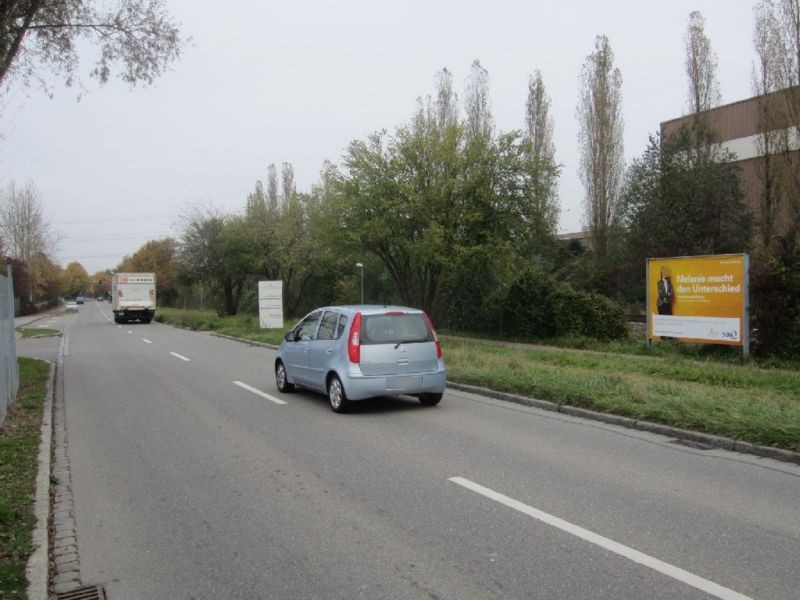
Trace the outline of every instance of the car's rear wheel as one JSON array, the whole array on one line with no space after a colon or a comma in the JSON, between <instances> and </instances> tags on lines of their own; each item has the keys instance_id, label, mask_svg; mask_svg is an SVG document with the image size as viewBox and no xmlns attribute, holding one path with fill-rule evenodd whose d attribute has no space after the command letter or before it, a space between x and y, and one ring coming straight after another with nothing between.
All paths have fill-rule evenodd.
<instances>
[{"instance_id":1,"label":"car's rear wheel","mask_svg":"<svg viewBox=\"0 0 800 600\"><path fill-rule=\"evenodd\" d=\"M419 396L420 403L426 406L434 406L438 404L441 400L444 394L441 393L424 393Z\"/></svg>"},{"instance_id":2,"label":"car's rear wheel","mask_svg":"<svg viewBox=\"0 0 800 600\"><path fill-rule=\"evenodd\" d=\"M347 412L351 405L351 401L347 400L346 393L340 380L337 375L332 375L329 380L328 385L328 396L330 405L333 411L339 413Z\"/></svg>"},{"instance_id":3,"label":"car's rear wheel","mask_svg":"<svg viewBox=\"0 0 800 600\"><path fill-rule=\"evenodd\" d=\"M284 364L280 360L276 365L275 370L276 384L279 392L284 393L292 392L294 389L294 384L288 382L288 379Z\"/></svg>"}]
</instances>

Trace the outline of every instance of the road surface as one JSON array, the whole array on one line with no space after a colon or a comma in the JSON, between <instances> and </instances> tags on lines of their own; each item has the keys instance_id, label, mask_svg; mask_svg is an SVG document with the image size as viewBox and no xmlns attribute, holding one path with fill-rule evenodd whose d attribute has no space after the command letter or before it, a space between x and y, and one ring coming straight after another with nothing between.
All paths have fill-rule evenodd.
<instances>
[{"instance_id":1,"label":"road surface","mask_svg":"<svg viewBox=\"0 0 800 600\"><path fill-rule=\"evenodd\" d=\"M670 439L449 390L439 407L427 408L410 398L383 398L362 403L349 415L332 414L325 397L310 393L278 394L272 370L275 351L158 324L114 325L108 304L89 301L77 315L60 317L66 333L62 349L66 421L82 582L105 584L110 600L134 599L389 598L471 599L488 598L734 598L784 599L800 597L800 467L720 450L701 451L676 444ZM21 343L21 354L43 341Z\"/></svg>"}]
</instances>

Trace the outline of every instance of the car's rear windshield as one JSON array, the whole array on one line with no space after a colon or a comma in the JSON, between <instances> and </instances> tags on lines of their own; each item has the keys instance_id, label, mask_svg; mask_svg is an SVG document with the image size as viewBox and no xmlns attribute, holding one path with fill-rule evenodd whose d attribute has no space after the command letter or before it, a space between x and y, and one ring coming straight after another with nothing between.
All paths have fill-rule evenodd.
<instances>
[{"instance_id":1,"label":"car's rear windshield","mask_svg":"<svg viewBox=\"0 0 800 600\"><path fill-rule=\"evenodd\" d=\"M413 343L434 342L434 336L421 313L386 314L363 315L360 336L362 345Z\"/></svg>"}]
</instances>

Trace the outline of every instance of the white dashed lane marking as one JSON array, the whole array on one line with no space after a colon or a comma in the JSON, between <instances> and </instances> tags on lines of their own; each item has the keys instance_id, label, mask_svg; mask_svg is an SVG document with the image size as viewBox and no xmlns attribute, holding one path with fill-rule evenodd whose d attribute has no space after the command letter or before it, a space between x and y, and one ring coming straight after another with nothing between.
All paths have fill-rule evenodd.
<instances>
[{"instance_id":1,"label":"white dashed lane marking","mask_svg":"<svg viewBox=\"0 0 800 600\"><path fill-rule=\"evenodd\" d=\"M234 384L266 399L277 404L282 405L288 404L282 400L251 386L240 381L233 381Z\"/></svg>"},{"instance_id":2,"label":"white dashed lane marking","mask_svg":"<svg viewBox=\"0 0 800 600\"><path fill-rule=\"evenodd\" d=\"M184 356L174 352L170 352L171 355L184 361L188 362L191 360L190 359Z\"/></svg>"},{"instance_id":3,"label":"white dashed lane marking","mask_svg":"<svg viewBox=\"0 0 800 600\"><path fill-rule=\"evenodd\" d=\"M462 477L450 477L449 481L547 524L644 566L682 582L715 597L725 600L753 600L746 596L670 564L576 525L530 506Z\"/></svg>"}]
</instances>

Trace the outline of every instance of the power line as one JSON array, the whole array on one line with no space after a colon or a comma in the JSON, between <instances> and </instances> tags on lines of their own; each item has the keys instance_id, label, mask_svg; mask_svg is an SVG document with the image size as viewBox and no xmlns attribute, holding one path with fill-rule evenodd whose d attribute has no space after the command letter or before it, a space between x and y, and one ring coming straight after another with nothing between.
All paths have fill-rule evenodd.
<instances>
[{"instance_id":1,"label":"power line","mask_svg":"<svg viewBox=\"0 0 800 600\"><path fill-rule=\"evenodd\" d=\"M143 220L162 220L175 218L173 215L160 216L152 215L150 216L145 216L126 218L89 219L61 222L54 222L53 225L64 225L87 224L109 223L124 222L131 222Z\"/></svg>"},{"instance_id":2,"label":"power line","mask_svg":"<svg viewBox=\"0 0 800 600\"><path fill-rule=\"evenodd\" d=\"M71 254L69 257L72 260L79 260L99 258L120 258L119 252L114 254L98 255L72 256Z\"/></svg>"},{"instance_id":3,"label":"power line","mask_svg":"<svg viewBox=\"0 0 800 600\"><path fill-rule=\"evenodd\" d=\"M66 243L75 242L110 241L124 240L139 239L147 237L153 240L159 240L167 237L171 237L175 234L168 232L158 234L148 233L135 234L106 237L95 237L73 238L67 237L58 241Z\"/></svg>"},{"instance_id":4,"label":"power line","mask_svg":"<svg viewBox=\"0 0 800 600\"><path fill-rule=\"evenodd\" d=\"M71 221L60 221L51 223L54 225L67 225L88 224L111 223L132 222L150 220L159 220L176 219L181 218L173 214L171 215L146 215L135 217L128 217L122 218L116 217L97 219L83 219ZM245 212L247 208L240 208L236 209L228 209L228 214L241 214Z\"/></svg>"}]
</instances>

